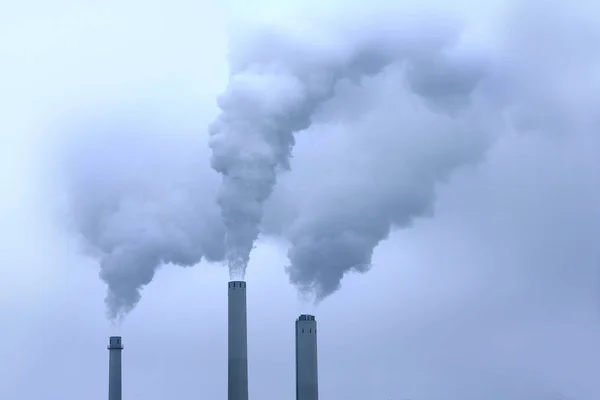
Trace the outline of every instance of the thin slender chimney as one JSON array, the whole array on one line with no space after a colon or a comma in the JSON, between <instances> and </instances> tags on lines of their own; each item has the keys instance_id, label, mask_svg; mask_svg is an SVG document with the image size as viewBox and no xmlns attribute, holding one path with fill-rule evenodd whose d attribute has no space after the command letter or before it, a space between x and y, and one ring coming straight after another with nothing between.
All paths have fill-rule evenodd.
<instances>
[{"instance_id":1,"label":"thin slender chimney","mask_svg":"<svg viewBox=\"0 0 600 400\"><path fill-rule=\"evenodd\" d=\"M242 281L232 281L228 283L228 400L248 400L248 373L247 350L247 326L246 303L246 282Z\"/></svg>"},{"instance_id":2,"label":"thin slender chimney","mask_svg":"<svg viewBox=\"0 0 600 400\"><path fill-rule=\"evenodd\" d=\"M122 338L119 336L111 336L109 339L108 351L109 349L109 394L108 396L109 400L122 400L122 349L123 351Z\"/></svg>"},{"instance_id":3,"label":"thin slender chimney","mask_svg":"<svg viewBox=\"0 0 600 400\"><path fill-rule=\"evenodd\" d=\"M298 317L295 324L296 350L296 400L318 400L318 372L317 349L317 324L314 316L303 314Z\"/></svg>"}]
</instances>

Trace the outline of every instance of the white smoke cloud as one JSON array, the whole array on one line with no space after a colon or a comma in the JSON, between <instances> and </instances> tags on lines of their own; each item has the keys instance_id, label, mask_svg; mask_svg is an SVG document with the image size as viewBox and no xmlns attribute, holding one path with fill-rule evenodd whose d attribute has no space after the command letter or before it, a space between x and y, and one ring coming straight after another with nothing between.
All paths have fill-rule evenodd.
<instances>
[{"instance_id":1,"label":"white smoke cloud","mask_svg":"<svg viewBox=\"0 0 600 400\"><path fill-rule=\"evenodd\" d=\"M401 77L394 82L398 91L418 94L441 113L455 113L468 104L470 95L485 72L484 66L477 58L450 60L445 53L453 49L458 39L458 27L445 21L396 19L392 23L360 33L355 26L331 32L321 32L310 42L296 32L288 32L277 29L260 29L256 32L242 33L243 40L234 40L230 80L226 91L219 99L221 113L211 128L212 166L224 177L218 199L226 229L227 256L232 273L243 276L253 245L259 234L265 202L273 192L279 172L288 168L295 140L295 134L310 127L316 112L335 96L339 84L346 80L361 85L365 78L383 73L387 67L397 66L403 70Z\"/></svg>"},{"instance_id":2,"label":"white smoke cloud","mask_svg":"<svg viewBox=\"0 0 600 400\"><path fill-rule=\"evenodd\" d=\"M221 186L203 158L201 132L173 136L174 124L155 125L147 115L123 121L100 118L99 128L94 120L82 129L99 133L74 144L69 172L72 209L79 232L101 259L103 279L109 284L108 304L113 316L130 310L139 299L139 289L150 282L157 267L166 262L192 266L203 258L228 261L233 276L243 275L257 237L262 233L283 238L289 243L289 278L302 291L322 299L337 290L346 272L367 272L375 248L393 229L408 227L418 219L434 215L437 188L462 169L478 166L500 135L537 133L590 136L597 124L598 62L588 51L598 42L597 30L587 24L583 14L565 16L554 2L531 19L536 7L514 9L507 18L485 27L495 34L481 35L470 28L469 22L440 12L417 13L379 12L332 15L285 26L274 24L239 27L231 39L229 83L218 101L221 112L209 128L213 170L221 174ZM553 45L538 45L540 39L550 37Z\"/></svg>"},{"instance_id":3,"label":"white smoke cloud","mask_svg":"<svg viewBox=\"0 0 600 400\"><path fill-rule=\"evenodd\" d=\"M192 267L204 258L212 262L223 259L223 229L213 195L216 181L203 154L207 146L200 136L182 129L180 124L171 120L164 121L145 110L141 112L108 112L88 116L72 128L74 134L65 141L66 146L64 167L73 227L81 236L88 252L100 260L100 276L108 285L107 304L109 318L121 318L136 305L140 298L140 290L152 280L157 269L165 263Z\"/></svg>"},{"instance_id":4,"label":"white smoke cloud","mask_svg":"<svg viewBox=\"0 0 600 400\"><path fill-rule=\"evenodd\" d=\"M506 14L505 29L498 23L495 40L484 46L466 35L470 32L455 19L437 19L428 14L426 20L412 18L408 24L397 14L370 13L355 29L333 27L338 43L332 51L318 51L323 44L314 43L316 55L310 57L311 66L318 65L321 53L330 55L317 76L329 76L327 95L314 102L304 98L302 133L282 120L276 126L288 147L279 148L286 157L270 164L268 183L255 174L252 180L228 179L227 168L217 168L224 176L221 208L231 236L240 227L230 210L247 210L244 205L253 200L252 235L245 236L242 261L246 260L258 232L257 222L263 219L261 203L270 195L277 178L277 166L285 167L290 155L289 146L297 137L300 162L277 188L266 209L264 231L283 236L290 242L288 273L293 284L321 299L337 290L344 275L350 271L365 272L370 268L373 250L394 228L410 226L416 218L433 215L437 187L459 169L481 162L499 135L542 133L546 135L589 135L599 123L593 106L599 104L596 93L598 57L590 54L594 43L599 43L597 32L581 12L562 13L562 4L530 2ZM258 71L264 81L273 69L289 71L292 77L303 76L293 68L305 65L297 57L306 53L305 35L302 40L288 40L285 45L268 41L261 32L259 46L234 48L232 80L249 70ZM278 141L266 141L260 136L246 135L246 129L220 131L220 144L248 148L237 136L272 147ZM232 187L252 188L254 180L265 183L259 196L227 196ZM248 165L232 151L227 156L227 165L247 171ZM264 107L260 113L249 113L248 120L262 122L272 115ZM314 147L311 143L328 141L322 137L334 137L330 146ZM225 158L213 146L213 165ZM332 58L343 61L337 71L353 71L349 75L329 72L339 65ZM296 110L276 108L272 113L287 116ZM241 111L224 108L221 119ZM226 96L236 98L236 90L228 90ZM263 94L256 90L254 96L256 103ZM318 43L337 43L331 37ZM581 34L573 31L578 22ZM368 18L377 17L377 24ZM339 57L340 48L346 56Z\"/></svg>"}]
</instances>

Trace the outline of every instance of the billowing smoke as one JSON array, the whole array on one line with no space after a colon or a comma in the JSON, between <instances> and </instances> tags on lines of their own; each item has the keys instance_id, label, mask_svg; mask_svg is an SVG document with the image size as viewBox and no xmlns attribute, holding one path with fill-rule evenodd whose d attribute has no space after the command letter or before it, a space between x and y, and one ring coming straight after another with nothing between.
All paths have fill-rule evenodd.
<instances>
[{"instance_id":1,"label":"billowing smoke","mask_svg":"<svg viewBox=\"0 0 600 400\"><path fill-rule=\"evenodd\" d=\"M584 110L573 99L589 98L592 91L581 86L582 60L597 66L586 55L591 36L565 34L572 21L566 24L556 3L545 6L542 14L535 1L509 15L509 28L505 32L496 27L498 42L485 43L485 53L475 46L477 31L469 37L456 20L436 18L430 12L425 19L398 17L398 13L366 15L364 19L313 30L286 28L245 32L232 42L231 73L228 88L218 100L221 112L211 129L212 166L223 178L218 200L226 230L227 257L232 273L243 275L254 243L260 232L284 236L290 244L288 273L291 281L302 291L321 299L338 289L342 278L349 271L366 272L370 267L374 248L396 227L407 227L419 218L433 214L436 190L456 173L480 162L499 133L541 131L574 134L580 126L574 110ZM296 155L303 155L300 165L293 165L292 148ZM554 38L551 45L538 45L542 37ZM534 24L530 19L533 11L539 15ZM327 147L328 137L335 137Z\"/></svg>"},{"instance_id":2,"label":"billowing smoke","mask_svg":"<svg viewBox=\"0 0 600 400\"><path fill-rule=\"evenodd\" d=\"M130 112L126 114L110 112L81 119L83 123L73 128L74 134L67 141L65 170L73 227L80 235L89 253L100 260L100 276L108 287L106 302L110 319L122 317L138 303L141 289L152 280L157 269L163 264L174 264L182 266L193 266L205 258L210 261L220 260L224 257L223 238L224 231L213 196L216 176L211 173L206 157L202 157L206 144L196 133L178 129L179 124L153 117L150 113L143 114Z\"/></svg>"},{"instance_id":3,"label":"billowing smoke","mask_svg":"<svg viewBox=\"0 0 600 400\"><path fill-rule=\"evenodd\" d=\"M495 136L498 119L484 104L474 104L464 109L452 112L452 116L431 110L428 101L444 104L446 91L441 99L434 96L419 99L420 95L409 92L400 95L394 91L407 78L402 68L391 68L383 74L365 83L362 88L351 87L348 91L358 97L366 91L372 94L366 109L358 105L363 117L352 116L352 122L343 117L336 123L339 136L350 135L340 141L346 142L348 147L362 150L359 154L340 151L331 152L338 165L331 165L324 176L318 176L317 168L324 166L318 162L304 173L315 176L312 181L313 189L305 193L295 193L298 197L306 199L286 231L291 247L288 254L290 262L288 269L291 281L304 291L312 293L320 300L337 289L343 276L350 271L365 272L370 267L373 251L378 244L387 237L392 226L407 227L417 218L432 215L437 184L445 182L458 168L478 163ZM469 87L478 75L466 75L461 76L427 77L431 80L456 80ZM310 134L323 134L336 129L332 124L324 123ZM469 94L454 94L460 102L467 101ZM454 109L453 101L446 107ZM448 81L439 84L449 86Z\"/></svg>"},{"instance_id":4,"label":"billowing smoke","mask_svg":"<svg viewBox=\"0 0 600 400\"><path fill-rule=\"evenodd\" d=\"M590 117L594 86L577 78L585 74L591 77L598 61L580 57L584 51L556 39L548 46L531 45L551 33L561 39L556 11L539 15L536 25L516 18L500 45L477 47L455 19L423 18L374 15L333 26L321 24L319 29L268 26L245 30L232 37L229 84L218 102L220 113L209 127L212 171L208 162L202 130L180 132L172 122L161 123L147 114L123 119L100 116L79 129L87 134L70 144L67 175L74 224L92 253L100 259L102 279L108 284L107 303L112 317L124 314L138 302L141 290L151 279L162 264L194 265L203 259L228 262L232 277L243 277L253 246L260 233L285 239L290 244L288 273L293 284L320 300L338 289L343 276L350 271L365 272L370 268L374 249L395 228L407 227L434 212L437 189L459 172L467 171L482 160L500 133L540 131L574 134L597 120L574 121L573 108ZM597 41L586 34L574 41L580 44ZM573 99L582 99L589 109L581 108Z\"/></svg>"},{"instance_id":5,"label":"billowing smoke","mask_svg":"<svg viewBox=\"0 0 600 400\"><path fill-rule=\"evenodd\" d=\"M229 85L218 101L221 112L211 128L212 167L224 177L218 199L226 230L227 258L232 275L243 276L255 241L259 234L265 202L274 190L279 172L288 169L296 132L309 129L316 113L337 95L340 83L349 82L360 85L367 77L376 76L392 65L403 69L402 79L397 80L393 90L401 92L406 90L423 98L446 119L469 104L469 96L485 73L484 64L478 59L448 59L448 53L457 43L460 35L456 25L447 22L394 20L392 25L381 25L375 29L369 25L323 32L313 32L314 38L304 30L261 30L253 35L243 34L243 39L234 40ZM333 216L325 219L315 214L312 222L292 238L293 247L290 252L292 281L301 284L317 283L319 293L331 291L345 270L352 268L363 269L368 265L373 246L386 235L381 232L364 233L369 237L356 236L358 227L329 225ZM463 157L443 154L454 150L452 146L470 147L469 141L478 143L477 132L469 132L470 139L453 132L445 132L439 140L448 143L449 148L440 148L441 156L432 158L426 172L410 174L409 179L426 179L427 190L403 200L405 204L388 215L379 215L381 226L374 229L385 231L391 217L403 224L429 209L432 186L437 179L465 161ZM330 259L341 250L340 245L352 250L345 259Z\"/></svg>"}]
</instances>

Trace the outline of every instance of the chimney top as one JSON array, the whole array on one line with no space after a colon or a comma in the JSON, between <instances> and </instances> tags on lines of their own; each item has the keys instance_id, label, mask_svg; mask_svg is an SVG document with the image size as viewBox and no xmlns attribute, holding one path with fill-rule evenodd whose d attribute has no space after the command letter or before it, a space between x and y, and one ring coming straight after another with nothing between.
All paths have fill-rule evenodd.
<instances>
[{"instance_id":1,"label":"chimney top","mask_svg":"<svg viewBox=\"0 0 600 400\"><path fill-rule=\"evenodd\" d=\"M108 348L109 350L120 349L118 350L123 349L122 340L123 339L119 336L112 336L109 339L109 343Z\"/></svg>"}]
</instances>

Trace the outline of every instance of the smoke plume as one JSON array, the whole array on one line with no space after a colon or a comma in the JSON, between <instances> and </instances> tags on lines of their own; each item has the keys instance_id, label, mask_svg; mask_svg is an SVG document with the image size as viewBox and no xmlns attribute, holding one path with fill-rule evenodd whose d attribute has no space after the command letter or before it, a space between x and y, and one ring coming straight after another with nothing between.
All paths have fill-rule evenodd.
<instances>
[{"instance_id":1,"label":"smoke plume","mask_svg":"<svg viewBox=\"0 0 600 400\"><path fill-rule=\"evenodd\" d=\"M108 287L106 302L110 319L122 317L136 305L140 298L140 290L152 280L157 269L165 263L191 267L205 258L210 261L220 260L224 257L223 238L224 232L213 197L215 182L206 158L201 157L206 145L195 133L177 129L178 123L162 121L147 114L132 113L130 109L126 115L110 113L84 118L85 122L72 129L75 133L68 142L65 169L73 227L80 235L89 253L100 260L100 276Z\"/></svg>"},{"instance_id":2,"label":"smoke plume","mask_svg":"<svg viewBox=\"0 0 600 400\"><path fill-rule=\"evenodd\" d=\"M273 192L279 171L288 169L296 133L310 128L315 112L335 96L337 86L344 81L359 83L366 77L377 75L390 65L401 64L406 70L405 82L397 82L396 90L403 90L408 83L408 89L428 99L443 112L452 112L468 103L468 98L484 71L479 63L462 65L445 60L444 52L457 43L459 31L455 25L446 23L419 23L395 20L396 28L386 25L376 29L367 29L368 34L360 34L360 27L348 28L332 34L328 32L313 32L315 37L308 41L306 31L293 32L275 29L263 29L253 35L244 34L242 39L235 40L231 60L231 73L227 90L217 99L221 112L211 127L212 166L223 178L218 200L226 230L227 261L232 275L243 277L253 245L259 234L265 202ZM295 247L290 254L294 271L304 270L304 262L319 270L347 268L333 265L325 260L307 259L309 253L316 249L308 249L300 255ZM406 206L410 209L402 219L421 213L428 202ZM367 262L363 254L351 262L352 266L363 265ZM336 254L335 248L331 248L327 253Z\"/></svg>"},{"instance_id":3,"label":"smoke plume","mask_svg":"<svg viewBox=\"0 0 600 400\"><path fill-rule=\"evenodd\" d=\"M223 176L218 200L226 230L227 257L232 273L243 275L252 247L262 227L264 233L284 236L289 243L289 279L302 291L322 299L339 288L342 277L350 271L365 272L370 268L373 250L396 227L408 227L418 218L433 214L436 190L457 171L479 163L500 133L543 131L573 134L580 129L581 104L572 101L589 97L592 91L581 86L582 60L597 66L586 55L589 33L573 36L558 4L546 5L542 14L535 1L509 14L506 32L496 27L500 41L487 43L484 53L475 45L477 32L466 32L458 21L429 14L423 19L398 17L397 13L366 15L364 19L319 29L262 29L245 33L232 41L231 72L228 88L218 100L221 112L211 129L212 167ZM301 165L277 184L282 171L289 170L296 140L305 153ZM326 143L333 135L332 145L317 148L309 142ZM551 46L539 44L542 37L553 38ZM539 16L533 24L530 18L534 11Z\"/></svg>"},{"instance_id":4,"label":"smoke plume","mask_svg":"<svg viewBox=\"0 0 600 400\"><path fill-rule=\"evenodd\" d=\"M228 262L232 278L243 277L253 247L260 233L285 239L290 247L288 273L292 284L319 300L336 291L346 273L368 271L375 247L395 228L404 228L434 212L436 191L456 174L478 164L501 134L538 132L587 135L596 122L590 104L597 104L593 85L578 78L597 74L598 60L585 53L598 39L587 30L566 40L563 32L574 24L562 21L560 12L548 6L533 23L522 15L532 15L531 9L520 11L493 45L482 40L456 19L440 18L429 12L422 18L376 13L339 23L298 26L257 25L232 34L229 83L218 101L220 112L208 128L212 170L209 165L201 132L181 132L172 119L166 123L149 118L149 114L116 118L111 115L97 117L79 129L87 134L71 143L66 172L74 225L92 254L100 259L101 276L108 286L107 302L111 318L125 314L138 302L141 291L162 264L194 265L202 259ZM552 46L540 45L540 37L553 37Z\"/></svg>"}]
</instances>

